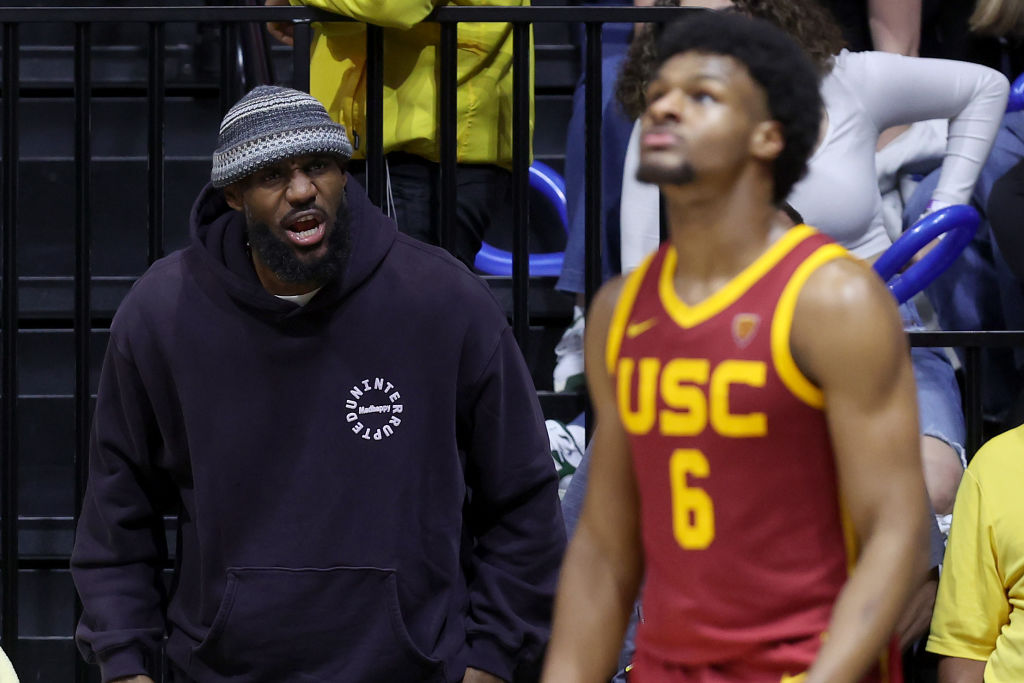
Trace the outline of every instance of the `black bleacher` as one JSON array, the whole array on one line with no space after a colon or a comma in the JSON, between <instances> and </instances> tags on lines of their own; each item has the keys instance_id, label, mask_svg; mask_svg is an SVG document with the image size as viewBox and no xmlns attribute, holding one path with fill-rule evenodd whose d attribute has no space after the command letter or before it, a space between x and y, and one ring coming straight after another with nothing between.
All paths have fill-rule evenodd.
<instances>
[{"instance_id":1,"label":"black bleacher","mask_svg":"<svg viewBox=\"0 0 1024 683\"><path fill-rule=\"evenodd\" d=\"M23 24L20 29L18 247L17 255L19 284L18 391L20 539L18 671L22 681L66 682L75 680L72 637L74 590L66 565L73 538L75 424L74 285L74 28L66 24ZM91 186L92 288L91 381L95 390L111 316L133 280L147 268L147 27L141 24L103 23L92 26ZM186 244L187 216L195 195L209 176L209 163L224 102L220 90L220 27L179 23L166 26L166 60L164 247L166 252ZM572 91L579 73L578 49L571 43L569 26L545 24L536 26L536 129L534 147L536 157L561 172ZM527 357L550 414L567 420L582 406L579 397L561 401L543 391L550 389L554 345L571 316L571 298L554 291L550 277L531 284L531 336ZM275 44L271 57L277 82L291 82L291 49ZM491 278L492 287L511 312L511 286L506 278ZM37 7L88 4L37 0L17 4ZM197 4L167 0L147 0L149 6ZM566 4L552 0L534 0L535 5ZM140 3L96 2L104 6Z\"/></svg>"}]
</instances>

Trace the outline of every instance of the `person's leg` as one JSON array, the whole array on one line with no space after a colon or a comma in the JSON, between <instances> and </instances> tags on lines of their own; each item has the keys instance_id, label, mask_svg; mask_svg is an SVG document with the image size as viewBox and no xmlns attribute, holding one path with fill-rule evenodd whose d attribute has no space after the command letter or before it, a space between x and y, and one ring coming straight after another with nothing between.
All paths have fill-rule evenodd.
<instances>
[{"instance_id":1,"label":"person's leg","mask_svg":"<svg viewBox=\"0 0 1024 683\"><path fill-rule=\"evenodd\" d=\"M601 233L602 281L619 272L619 201L621 193L621 173L632 122L626 118L614 97L614 85L622 62L628 49L629 29L615 25L607 25L604 34L602 69L602 103L601 156L602 180ZM574 92L572 113L567 127L566 142L565 172L568 232L562 273L556 285L557 289L573 293L583 293L585 289L585 110L585 85L581 79Z\"/></svg>"},{"instance_id":2,"label":"person's leg","mask_svg":"<svg viewBox=\"0 0 1024 683\"><path fill-rule=\"evenodd\" d=\"M436 206L438 165L417 156L403 153L387 154L385 206L381 208L395 220L400 231L428 244L439 245L439 233ZM393 213L389 208L389 203L393 208Z\"/></svg>"},{"instance_id":3,"label":"person's leg","mask_svg":"<svg viewBox=\"0 0 1024 683\"><path fill-rule=\"evenodd\" d=\"M512 234L513 206L512 177L509 171L494 165L458 165L457 184L456 227L454 231L454 244L450 246L453 254L471 268L483 241L489 230L494 234Z\"/></svg>"},{"instance_id":4,"label":"person's leg","mask_svg":"<svg viewBox=\"0 0 1024 683\"><path fill-rule=\"evenodd\" d=\"M563 291L579 294L585 290L584 195L584 154L585 138L584 134L585 88L581 78L573 94L571 115L567 127L564 166L565 189L568 223L568 236L564 254L562 272L555 287Z\"/></svg>"},{"instance_id":5,"label":"person's leg","mask_svg":"<svg viewBox=\"0 0 1024 683\"><path fill-rule=\"evenodd\" d=\"M911 350L919 407L920 432L922 436L922 465L930 501L937 516L950 514L965 463L963 446L966 432L959 391L953 368L942 349L918 347ZM920 321L912 304L903 304L900 309L907 330L920 329Z\"/></svg>"}]
</instances>

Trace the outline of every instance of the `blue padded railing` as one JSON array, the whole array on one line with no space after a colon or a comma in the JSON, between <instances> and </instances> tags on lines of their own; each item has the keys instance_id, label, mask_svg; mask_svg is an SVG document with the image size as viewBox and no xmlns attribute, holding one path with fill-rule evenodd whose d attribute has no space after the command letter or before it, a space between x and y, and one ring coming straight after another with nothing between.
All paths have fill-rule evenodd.
<instances>
[{"instance_id":1,"label":"blue padded railing","mask_svg":"<svg viewBox=\"0 0 1024 683\"><path fill-rule=\"evenodd\" d=\"M564 180L561 175L543 162L534 160L529 169L529 182L530 188L540 193L557 212L564 232L568 235L568 222ZM513 275L513 252L500 249L484 242L476 256L474 265L479 270L489 275L509 276ZM530 254L528 258L529 276L558 276L561 272L565 252L555 252Z\"/></svg>"},{"instance_id":2,"label":"blue padded railing","mask_svg":"<svg viewBox=\"0 0 1024 683\"><path fill-rule=\"evenodd\" d=\"M903 303L925 288L954 262L973 238L980 223L980 216L973 207L966 205L952 205L936 211L922 218L894 242L874 264L874 268L883 279L898 302ZM942 235L945 236L937 246L903 272L898 272L925 246Z\"/></svg>"}]
</instances>

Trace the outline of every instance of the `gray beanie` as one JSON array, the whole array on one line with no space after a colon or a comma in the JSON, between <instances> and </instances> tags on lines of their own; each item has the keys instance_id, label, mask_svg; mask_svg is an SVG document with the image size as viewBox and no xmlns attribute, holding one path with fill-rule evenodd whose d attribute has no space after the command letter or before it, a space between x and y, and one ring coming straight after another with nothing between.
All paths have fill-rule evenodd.
<instances>
[{"instance_id":1,"label":"gray beanie","mask_svg":"<svg viewBox=\"0 0 1024 683\"><path fill-rule=\"evenodd\" d=\"M352 157L352 147L344 127L332 121L323 105L309 94L293 89L275 86L258 86L243 97L226 114L221 124L218 140L218 147L213 154L211 178L212 186L220 188L232 184L260 169L282 160L312 153L327 153L346 161Z\"/></svg>"}]
</instances>

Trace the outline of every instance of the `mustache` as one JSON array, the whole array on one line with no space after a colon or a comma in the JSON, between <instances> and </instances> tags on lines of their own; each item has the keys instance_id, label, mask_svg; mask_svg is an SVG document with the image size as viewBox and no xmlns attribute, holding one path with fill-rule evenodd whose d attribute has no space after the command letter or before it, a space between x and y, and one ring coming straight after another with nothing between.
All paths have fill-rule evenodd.
<instances>
[{"instance_id":1,"label":"mustache","mask_svg":"<svg viewBox=\"0 0 1024 683\"><path fill-rule=\"evenodd\" d=\"M302 213L313 211L319 212L323 216L327 216L327 211L323 208L316 204L315 200L303 206L295 207L288 211L282 218L280 222L281 226L287 224L296 216Z\"/></svg>"}]
</instances>

